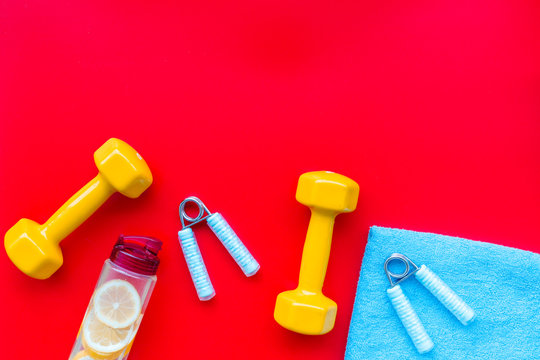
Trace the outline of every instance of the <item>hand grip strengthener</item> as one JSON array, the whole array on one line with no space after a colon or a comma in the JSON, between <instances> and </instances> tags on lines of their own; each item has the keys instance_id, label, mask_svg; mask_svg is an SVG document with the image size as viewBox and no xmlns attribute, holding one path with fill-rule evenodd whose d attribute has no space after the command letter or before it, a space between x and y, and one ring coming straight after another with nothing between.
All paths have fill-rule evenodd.
<instances>
[{"instance_id":1,"label":"hand grip strengthener","mask_svg":"<svg viewBox=\"0 0 540 360\"><path fill-rule=\"evenodd\" d=\"M384 269L391 286L387 291L388 296L401 321L419 353L425 353L430 351L434 346L433 342L427 333L423 325L409 300L403 292L399 284L414 274L417 280L435 296L463 325L467 325L474 321L476 315L473 309L468 305L445 283L432 271L424 265L418 266L412 262L409 258L402 254L394 253L384 262ZM398 274L390 271L388 267L391 261L401 261L405 266L404 272Z\"/></svg>"},{"instance_id":2,"label":"hand grip strengthener","mask_svg":"<svg viewBox=\"0 0 540 360\"><path fill-rule=\"evenodd\" d=\"M209 300L215 296L215 291L210 279L193 231L191 227L205 220L208 225L230 254L248 278L259 270L260 266L221 214L217 213L211 213L201 200L197 197L191 196L182 201L179 207L179 211L182 228L178 233L179 241L191 276L199 298L202 301ZM185 210L185 206L190 202L194 203L198 208L198 215L194 218L189 216Z\"/></svg>"}]
</instances>

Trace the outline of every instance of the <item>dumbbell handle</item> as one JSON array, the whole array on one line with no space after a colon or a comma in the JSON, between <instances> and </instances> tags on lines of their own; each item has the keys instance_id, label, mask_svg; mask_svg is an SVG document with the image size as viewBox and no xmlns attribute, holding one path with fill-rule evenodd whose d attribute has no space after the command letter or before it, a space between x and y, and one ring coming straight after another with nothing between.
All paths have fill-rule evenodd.
<instances>
[{"instance_id":1,"label":"dumbbell handle","mask_svg":"<svg viewBox=\"0 0 540 360\"><path fill-rule=\"evenodd\" d=\"M336 213L322 210L316 208L312 208L310 221L303 250L299 279L299 289L310 291L316 293L321 292L324 281L328 263L330 252L334 222Z\"/></svg>"},{"instance_id":2,"label":"dumbbell handle","mask_svg":"<svg viewBox=\"0 0 540 360\"><path fill-rule=\"evenodd\" d=\"M41 227L41 233L48 239L58 244L89 217L116 191L105 179L101 174L98 174L58 209Z\"/></svg>"}]
</instances>

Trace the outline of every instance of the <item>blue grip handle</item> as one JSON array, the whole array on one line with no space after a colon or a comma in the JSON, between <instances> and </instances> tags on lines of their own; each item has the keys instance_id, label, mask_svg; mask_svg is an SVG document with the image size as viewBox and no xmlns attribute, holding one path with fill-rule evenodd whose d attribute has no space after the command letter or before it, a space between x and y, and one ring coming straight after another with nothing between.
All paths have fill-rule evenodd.
<instances>
[{"instance_id":1,"label":"blue grip handle","mask_svg":"<svg viewBox=\"0 0 540 360\"><path fill-rule=\"evenodd\" d=\"M211 282L205 265L196 240L193 232L191 228L186 228L178 232L178 236L182 250L198 296L201 301L209 300L216 295Z\"/></svg>"},{"instance_id":2,"label":"blue grip handle","mask_svg":"<svg viewBox=\"0 0 540 360\"><path fill-rule=\"evenodd\" d=\"M460 296L455 293L450 287L428 268L424 265L421 265L420 269L414 274L421 284L425 287L464 325L468 325L475 319L476 315L473 309L462 300Z\"/></svg>"},{"instance_id":3,"label":"blue grip handle","mask_svg":"<svg viewBox=\"0 0 540 360\"><path fill-rule=\"evenodd\" d=\"M254 275L259 270L260 266L226 221L220 213L214 213L206 219L209 226L225 247L247 277Z\"/></svg>"},{"instance_id":4,"label":"blue grip handle","mask_svg":"<svg viewBox=\"0 0 540 360\"><path fill-rule=\"evenodd\" d=\"M418 352L422 354L430 351L434 346L433 342L425 330L425 329L418 316L414 310L408 299L404 294L399 285L395 285L394 287L387 289L388 296L401 321L414 344Z\"/></svg>"}]
</instances>

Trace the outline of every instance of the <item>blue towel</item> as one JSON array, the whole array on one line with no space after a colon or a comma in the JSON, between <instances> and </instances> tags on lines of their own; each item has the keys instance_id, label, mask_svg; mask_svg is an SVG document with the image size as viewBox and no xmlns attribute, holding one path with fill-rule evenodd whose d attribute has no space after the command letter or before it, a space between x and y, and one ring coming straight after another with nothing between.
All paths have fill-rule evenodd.
<instances>
[{"instance_id":1,"label":"blue towel","mask_svg":"<svg viewBox=\"0 0 540 360\"><path fill-rule=\"evenodd\" d=\"M350 327L345 358L349 360L398 359L474 359L505 360L540 359L540 254L486 243L433 234L377 227L371 227L362 265ZM394 252L405 254L417 265L425 264L476 311L476 319L471 325L464 326L413 276L400 284L435 345L430 353L419 355L399 319L386 294L389 283L384 272L384 261Z\"/></svg>"}]
</instances>

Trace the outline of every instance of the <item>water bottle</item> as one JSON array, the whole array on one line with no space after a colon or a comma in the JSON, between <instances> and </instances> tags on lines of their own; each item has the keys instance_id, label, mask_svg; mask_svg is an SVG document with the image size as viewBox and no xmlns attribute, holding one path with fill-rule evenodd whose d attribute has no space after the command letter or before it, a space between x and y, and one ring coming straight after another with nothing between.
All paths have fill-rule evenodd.
<instances>
[{"instance_id":1,"label":"water bottle","mask_svg":"<svg viewBox=\"0 0 540 360\"><path fill-rule=\"evenodd\" d=\"M120 236L112 251L111 256L105 262L95 289L89 304L70 356L68 360L123 360L127 359L132 345L150 298L157 279L156 274L159 263L158 253L162 245L161 241L153 238L140 236Z\"/></svg>"}]
</instances>

